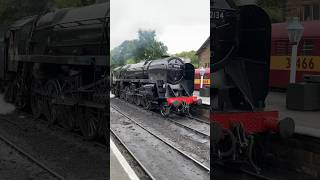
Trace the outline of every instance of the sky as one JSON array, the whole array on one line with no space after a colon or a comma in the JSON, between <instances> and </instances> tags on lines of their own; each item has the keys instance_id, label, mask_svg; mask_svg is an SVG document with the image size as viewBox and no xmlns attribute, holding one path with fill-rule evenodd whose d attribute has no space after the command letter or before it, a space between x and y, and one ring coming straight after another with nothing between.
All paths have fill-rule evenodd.
<instances>
[{"instance_id":1,"label":"sky","mask_svg":"<svg viewBox=\"0 0 320 180\"><path fill-rule=\"evenodd\" d=\"M128 40L137 39L138 34L137 33L139 29L146 30L155 30L157 35L157 40L162 41L168 48L168 53L171 54L178 53L183 51L198 50L200 47L210 35L210 0L111 0L110 3L110 41L111 49L120 45L123 41Z\"/></svg>"}]
</instances>

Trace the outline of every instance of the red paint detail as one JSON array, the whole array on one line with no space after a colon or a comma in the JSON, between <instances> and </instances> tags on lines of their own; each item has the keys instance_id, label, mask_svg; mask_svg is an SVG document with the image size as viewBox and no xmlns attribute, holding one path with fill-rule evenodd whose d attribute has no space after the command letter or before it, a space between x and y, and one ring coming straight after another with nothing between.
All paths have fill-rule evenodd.
<instances>
[{"instance_id":1,"label":"red paint detail","mask_svg":"<svg viewBox=\"0 0 320 180\"><path fill-rule=\"evenodd\" d=\"M210 68L205 68L204 80L205 79L210 79ZM200 73L200 69L198 68L199 69L195 69L194 79L201 79ZM194 90L199 90L200 88L200 84L194 83Z\"/></svg>"},{"instance_id":2,"label":"red paint detail","mask_svg":"<svg viewBox=\"0 0 320 180\"><path fill-rule=\"evenodd\" d=\"M174 100L175 101L178 101L180 105L183 101L185 102L187 102L185 103L189 105L192 104L197 104L197 98L196 96L192 96L186 97L188 96L185 96L181 97L176 97L168 98L166 99L168 103L168 105L173 105Z\"/></svg>"},{"instance_id":3,"label":"red paint detail","mask_svg":"<svg viewBox=\"0 0 320 180\"><path fill-rule=\"evenodd\" d=\"M318 28L319 26L320 28L320 21L318 20L316 21L306 21L302 22L303 27L304 25L304 30L303 37L308 37L308 38L312 37L312 38L316 37L320 37L320 32ZM287 28L288 24L286 23L276 23L272 24L272 37L275 38L287 38L288 40L288 32Z\"/></svg>"},{"instance_id":4,"label":"red paint detail","mask_svg":"<svg viewBox=\"0 0 320 180\"><path fill-rule=\"evenodd\" d=\"M303 45L305 40L311 40L313 44L312 52L308 55L316 56L320 56L320 30L319 32L318 28L320 25L320 20L315 20L317 21L305 21L301 23L304 27L304 32L298 47L298 55L304 55L303 50L304 46ZM274 55L285 55L283 54L277 54L277 49L280 50L277 48L277 44L279 41L282 45L281 46L282 51L286 49L287 49L286 55L292 56L291 55L291 49L288 36L288 32L287 28L288 24L286 23L275 23L273 24L272 25L272 47L271 54Z\"/></svg>"},{"instance_id":5,"label":"red paint detail","mask_svg":"<svg viewBox=\"0 0 320 180\"><path fill-rule=\"evenodd\" d=\"M210 115L210 120L213 121L220 123L223 127L229 129L233 121L234 122L241 122L243 125L245 129L246 133L251 134L261 133L269 131L278 132L279 132L278 121L279 113L276 111L263 111L259 112L215 112Z\"/></svg>"},{"instance_id":6,"label":"red paint detail","mask_svg":"<svg viewBox=\"0 0 320 180\"><path fill-rule=\"evenodd\" d=\"M269 86L275 88L287 88L288 85L290 80L290 71L286 70L270 70L270 73ZM320 72L310 71L297 71L296 76L296 82L302 82L304 74L320 75Z\"/></svg>"},{"instance_id":7,"label":"red paint detail","mask_svg":"<svg viewBox=\"0 0 320 180\"><path fill-rule=\"evenodd\" d=\"M200 84L196 84L195 82L194 86L194 90L199 90L200 88Z\"/></svg>"},{"instance_id":8,"label":"red paint detail","mask_svg":"<svg viewBox=\"0 0 320 180\"><path fill-rule=\"evenodd\" d=\"M200 78L200 69L198 68L199 69L195 69L195 75L199 75ZM205 75L208 74L210 74L210 68L205 68Z\"/></svg>"}]
</instances>

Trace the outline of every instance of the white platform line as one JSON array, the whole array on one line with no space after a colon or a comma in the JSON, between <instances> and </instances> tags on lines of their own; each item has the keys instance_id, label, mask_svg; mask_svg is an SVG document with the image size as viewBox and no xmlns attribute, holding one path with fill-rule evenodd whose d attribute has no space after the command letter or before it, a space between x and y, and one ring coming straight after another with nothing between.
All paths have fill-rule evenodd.
<instances>
[{"instance_id":1,"label":"white platform line","mask_svg":"<svg viewBox=\"0 0 320 180\"><path fill-rule=\"evenodd\" d=\"M115 155L118 160L125 171L131 180L139 180L139 179L135 172L134 171L123 156L114 143L110 137L110 147L112 151Z\"/></svg>"}]
</instances>

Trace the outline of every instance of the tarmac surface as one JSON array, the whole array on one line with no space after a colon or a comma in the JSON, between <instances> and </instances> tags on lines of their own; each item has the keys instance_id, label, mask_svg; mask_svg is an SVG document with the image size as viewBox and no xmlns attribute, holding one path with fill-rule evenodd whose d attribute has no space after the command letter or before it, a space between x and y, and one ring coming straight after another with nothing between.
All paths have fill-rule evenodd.
<instances>
[{"instance_id":1,"label":"tarmac surface","mask_svg":"<svg viewBox=\"0 0 320 180\"><path fill-rule=\"evenodd\" d=\"M266 109L264 110L274 110L279 111L279 119L282 119L286 117L290 117L294 120L296 125L295 130L296 133L320 138L320 111L302 111L290 110L286 108L286 94L281 92L269 92L269 94L266 100Z\"/></svg>"}]
</instances>

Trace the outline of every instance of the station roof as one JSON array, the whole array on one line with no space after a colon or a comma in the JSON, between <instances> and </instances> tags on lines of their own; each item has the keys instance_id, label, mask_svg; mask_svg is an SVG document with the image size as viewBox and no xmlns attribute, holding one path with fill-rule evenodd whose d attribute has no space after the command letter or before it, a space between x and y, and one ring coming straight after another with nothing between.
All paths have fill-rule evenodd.
<instances>
[{"instance_id":1,"label":"station roof","mask_svg":"<svg viewBox=\"0 0 320 180\"><path fill-rule=\"evenodd\" d=\"M206 40L196 52L196 55L198 55L205 49L209 46L210 48L210 38L209 36Z\"/></svg>"},{"instance_id":2,"label":"station roof","mask_svg":"<svg viewBox=\"0 0 320 180\"><path fill-rule=\"evenodd\" d=\"M320 25L320 21L319 20L317 21L306 21L302 22L302 24L304 27L304 32L303 37L316 37L320 38L320 33L319 29ZM288 33L287 28L288 24L286 23L276 23L272 24L272 38L288 38Z\"/></svg>"}]
</instances>

